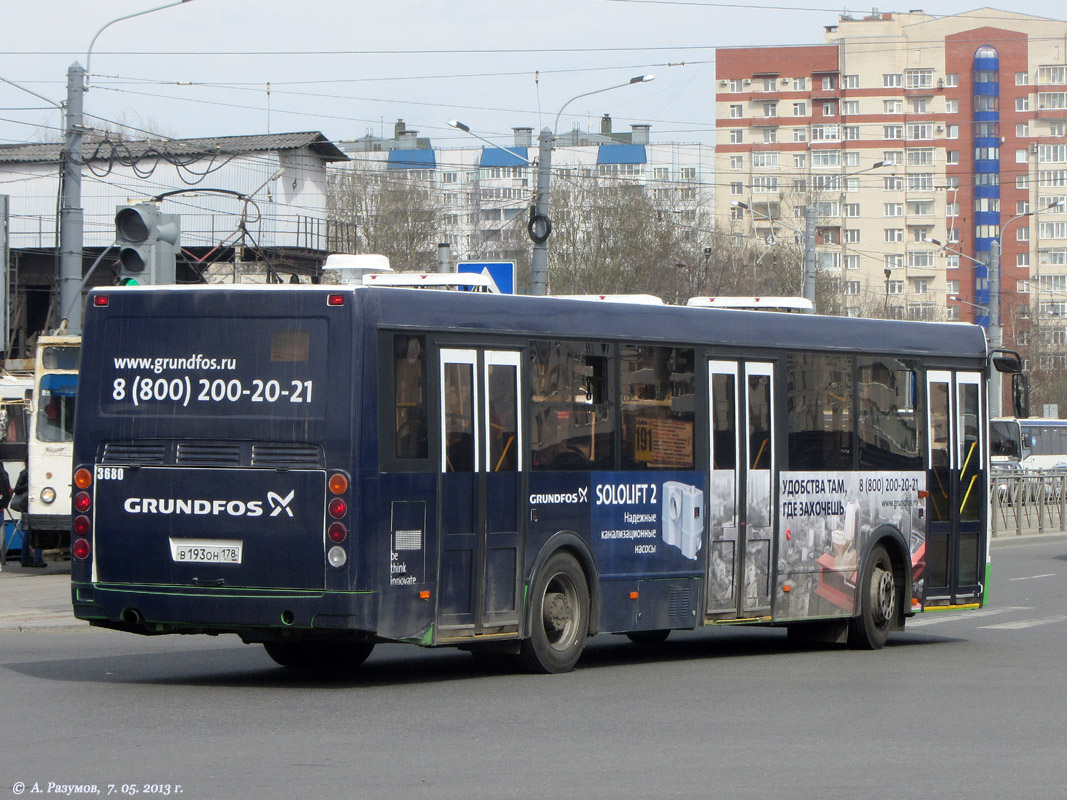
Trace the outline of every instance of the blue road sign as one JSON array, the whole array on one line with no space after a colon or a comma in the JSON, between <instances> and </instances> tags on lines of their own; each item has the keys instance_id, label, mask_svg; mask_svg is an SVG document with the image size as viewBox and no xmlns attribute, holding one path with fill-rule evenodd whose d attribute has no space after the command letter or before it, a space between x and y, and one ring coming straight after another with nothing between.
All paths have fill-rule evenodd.
<instances>
[{"instance_id":1,"label":"blue road sign","mask_svg":"<svg viewBox=\"0 0 1067 800\"><path fill-rule=\"evenodd\" d=\"M501 293L508 294L515 294L516 275L515 262L465 261L467 262L458 262L457 271L463 273L481 274L486 273L493 279Z\"/></svg>"}]
</instances>

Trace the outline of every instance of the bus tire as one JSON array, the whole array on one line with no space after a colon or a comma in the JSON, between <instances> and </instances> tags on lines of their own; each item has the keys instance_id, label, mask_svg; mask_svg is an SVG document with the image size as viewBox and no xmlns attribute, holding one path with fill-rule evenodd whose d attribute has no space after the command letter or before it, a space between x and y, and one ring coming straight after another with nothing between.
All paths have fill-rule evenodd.
<instances>
[{"instance_id":1,"label":"bus tire","mask_svg":"<svg viewBox=\"0 0 1067 800\"><path fill-rule=\"evenodd\" d=\"M522 641L519 656L520 663L527 671L539 673L563 673L571 670L582 654L589 629L590 597L585 574L573 555L560 550L549 558L537 573L531 594L533 604L529 637Z\"/></svg>"},{"instance_id":2,"label":"bus tire","mask_svg":"<svg viewBox=\"0 0 1067 800\"><path fill-rule=\"evenodd\" d=\"M643 645L650 645L659 644L665 642L669 636L671 631L667 629L655 630L634 631L626 634L627 638L633 643Z\"/></svg>"},{"instance_id":3,"label":"bus tire","mask_svg":"<svg viewBox=\"0 0 1067 800\"><path fill-rule=\"evenodd\" d=\"M291 669L329 671L350 671L362 664L370 654L374 646L373 642L282 641L263 642L266 652L277 664Z\"/></svg>"},{"instance_id":4,"label":"bus tire","mask_svg":"<svg viewBox=\"0 0 1067 800\"><path fill-rule=\"evenodd\" d=\"M853 648L871 650L879 649L885 644L895 616L898 612L899 589L891 560L885 547L879 543L871 552L867 560L860 585L859 614L849 621L848 645Z\"/></svg>"}]
</instances>

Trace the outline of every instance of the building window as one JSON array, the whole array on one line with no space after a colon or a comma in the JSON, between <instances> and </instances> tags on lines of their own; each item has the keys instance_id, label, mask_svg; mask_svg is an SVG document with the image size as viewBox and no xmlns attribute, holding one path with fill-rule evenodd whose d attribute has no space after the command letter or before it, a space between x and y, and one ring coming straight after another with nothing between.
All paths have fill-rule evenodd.
<instances>
[{"instance_id":1,"label":"building window","mask_svg":"<svg viewBox=\"0 0 1067 800\"><path fill-rule=\"evenodd\" d=\"M903 254L886 254L884 258L885 267L890 270L897 269L902 269L904 266L904 258Z\"/></svg>"},{"instance_id":2,"label":"building window","mask_svg":"<svg viewBox=\"0 0 1067 800\"><path fill-rule=\"evenodd\" d=\"M807 128L793 128L793 142L807 142Z\"/></svg>"},{"instance_id":3,"label":"building window","mask_svg":"<svg viewBox=\"0 0 1067 800\"><path fill-rule=\"evenodd\" d=\"M840 138L840 130L838 125L833 124L827 125L813 125L811 128L811 137L812 141L838 141Z\"/></svg>"},{"instance_id":4,"label":"building window","mask_svg":"<svg viewBox=\"0 0 1067 800\"><path fill-rule=\"evenodd\" d=\"M883 126L883 138L889 140L896 140L903 139L903 126L897 125L890 126Z\"/></svg>"},{"instance_id":5,"label":"building window","mask_svg":"<svg viewBox=\"0 0 1067 800\"><path fill-rule=\"evenodd\" d=\"M887 99L883 101L883 113L888 114L903 114L903 101L900 99Z\"/></svg>"},{"instance_id":6,"label":"building window","mask_svg":"<svg viewBox=\"0 0 1067 800\"><path fill-rule=\"evenodd\" d=\"M905 87L909 89L921 89L933 87L933 69L911 69L905 71Z\"/></svg>"},{"instance_id":7,"label":"building window","mask_svg":"<svg viewBox=\"0 0 1067 800\"><path fill-rule=\"evenodd\" d=\"M806 102L793 102L793 115L800 117L806 116L807 114Z\"/></svg>"},{"instance_id":8,"label":"building window","mask_svg":"<svg viewBox=\"0 0 1067 800\"><path fill-rule=\"evenodd\" d=\"M1020 86L1029 85L1029 77L1028 72L1015 72L1015 85Z\"/></svg>"},{"instance_id":9,"label":"building window","mask_svg":"<svg viewBox=\"0 0 1067 800\"><path fill-rule=\"evenodd\" d=\"M860 229L844 229L844 242L850 244L855 244L860 242Z\"/></svg>"},{"instance_id":10,"label":"building window","mask_svg":"<svg viewBox=\"0 0 1067 800\"><path fill-rule=\"evenodd\" d=\"M777 103L763 103L763 117L777 117Z\"/></svg>"},{"instance_id":11,"label":"building window","mask_svg":"<svg viewBox=\"0 0 1067 800\"><path fill-rule=\"evenodd\" d=\"M887 284L887 290L889 295L904 295L904 280L889 280Z\"/></svg>"},{"instance_id":12,"label":"building window","mask_svg":"<svg viewBox=\"0 0 1067 800\"><path fill-rule=\"evenodd\" d=\"M894 74L883 74L883 88L901 88L903 85L903 76L899 72Z\"/></svg>"},{"instance_id":13,"label":"building window","mask_svg":"<svg viewBox=\"0 0 1067 800\"><path fill-rule=\"evenodd\" d=\"M847 89L856 89L860 88L859 76L855 74L847 75L842 76L842 88Z\"/></svg>"},{"instance_id":14,"label":"building window","mask_svg":"<svg viewBox=\"0 0 1067 800\"><path fill-rule=\"evenodd\" d=\"M846 203L843 208L844 216L850 218L856 218L860 217L860 203Z\"/></svg>"},{"instance_id":15,"label":"building window","mask_svg":"<svg viewBox=\"0 0 1067 800\"><path fill-rule=\"evenodd\" d=\"M860 267L860 256L853 254L846 254L844 258L844 266L846 270L858 270Z\"/></svg>"},{"instance_id":16,"label":"building window","mask_svg":"<svg viewBox=\"0 0 1067 800\"><path fill-rule=\"evenodd\" d=\"M893 229L884 229L884 241L887 243L896 243L903 242L904 237L904 233L903 229L893 228Z\"/></svg>"},{"instance_id":17,"label":"building window","mask_svg":"<svg viewBox=\"0 0 1067 800\"><path fill-rule=\"evenodd\" d=\"M730 182L730 194L734 196L738 196L743 194L743 182Z\"/></svg>"},{"instance_id":18,"label":"building window","mask_svg":"<svg viewBox=\"0 0 1067 800\"><path fill-rule=\"evenodd\" d=\"M861 138L860 131L860 126L856 125L847 125L843 127L843 138L847 141L856 141Z\"/></svg>"},{"instance_id":19,"label":"building window","mask_svg":"<svg viewBox=\"0 0 1067 800\"><path fill-rule=\"evenodd\" d=\"M915 114L924 114L928 113L928 102L926 98L914 98L912 101L912 112Z\"/></svg>"},{"instance_id":20,"label":"building window","mask_svg":"<svg viewBox=\"0 0 1067 800\"><path fill-rule=\"evenodd\" d=\"M846 295L856 296L861 293L861 281L845 281L844 286Z\"/></svg>"},{"instance_id":21,"label":"building window","mask_svg":"<svg viewBox=\"0 0 1067 800\"><path fill-rule=\"evenodd\" d=\"M947 294L952 295L958 294L959 290L959 280L947 280L946 283L946 290Z\"/></svg>"},{"instance_id":22,"label":"building window","mask_svg":"<svg viewBox=\"0 0 1067 800\"><path fill-rule=\"evenodd\" d=\"M793 91L807 91L807 77L798 77L793 79Z\"/></svg>"},{"instance_id":23,"label":"building window","mask_svg":"<svg viewBox=\"0 0 1067 800\"><path fill-rule=\"evenodd\" d=\"M743 129L734 129L729 131L729 140L731 144L738 144L743 143Z\"/></svg>"},{"instance_id":24,"label":"building window","mask_svg":"<svg viewBox=\"0 0 1067 800\"><path fill-rule=\"evenodd\" d=\"M958 113L958 100L954 99L946 99L945 104L945 112L948 114L953 114Z\"/></svg>"},{"instance_id":25,"label":"building window","mask_svg":"<svg viewBox=\"0 0 1067 800\"><path fill-rule=\"evenodd\" d=\"M779 152L775 151L762 151L752 153L752 163L754 168L779 167Z\"/></svg>"},{"instance_id":26,"label":"building window","mask_svg":"<svg viewBox=\"0 0 1067 800\"><path fill-rule=\"evenodd\" d=\"M730 114L730 118L743 118L743 104L731 104L729 107Z\"/></svg>"},{"instance_id":27,"label":"building window","mask_svg":"<svg viewBox=\"0 0 1067 800\"><path fill-rule=\"evenodd\" d=\"M1029 96L1024 96L1022 97L1017 97L1015 101L1015 107L1017 112L1029 111Z\"/></svg>"},{"instance_id":28,"label":"building window","mask_svg":"<svg viewBox=\"0 0 1067 800\"><path fill-rule=\"evenodd\" d=\"M957 87L959 82L957 73L946 73L944 81L946 87Z\"/></svg>"},{"instance_id":29,"label":"building window","mask_svg":"<svg viewBox=\"0 0 1067 800\"><path fill-rule=\"evenodd\" d=\"M815 150L811 152L812 167L835 167L840 166L840 159L841 151L837 150Z\"/></svg>"},{"instance_id":30,"label":"building window","mask_svg":"<svg viewBox=\"0 0 1067 800\"><path fill-rule=\"evenodd\" d=\"M732 79L730 82L730 93L740 93L744 91L743 83L742 79Z\"/></svg>"},{"instance_id":31,"label":"building window","mask_svg":"<svg viewBox=\"0 0 1067 800\"><path fill-rule=\"evenodd\" d=\"M884 203L884 217L898 217L903 216L903 203Z\"/></svg>"},{"instance_id":32,"label":"building window","mask_svg":"<svg viewBox=\"0 0 1067 800\"><path fill-rule=\"evenodd\" d=\"M858 115L860 112L860 104L858 100L846 100L842 102L842 113L846 115Z\"/></svg>"},{"instance_id":33,"label":"building window","mask_svg":"<svg viewBox=\"0 0 1067 800\"><path fill-rule=\"evenodd\" d=\"M912 279L912 290L914 294L924 295L929 293L929 279L925 278Z\"/></svg>"},{"instance_id":34,"label":"building window","mask_svg":"<svg viewBox=\"0 0 1067 800\"><path fill-rule=\"evenodd\" d=\"M822 116L835 116L837 112L837 104L834 102L826 102L822 104Z\"/></svg>"},{"instance_id":35,"label":"building window","mask_svg":"<svg viewBox=\"0 0 1067 800\"><path fill-rule=\"evenodd\" d=\"M1017 261L1016 266L1020 268L1029 268L1030 264L1030 256L1029 252L1026 252L1017 254Z\"/></svg>"},{"instance_id":36,"label":"building window","mask_svg":"<svg viewBox=\"0 0 1067 800\"><path fill-rule=\"evenodd\" d=\"M912 140L933 139L934 127L931 123L910 123L906 127L907 138Z\"/></svg>"},{"instance_id":37,"label":"building window","mask_svg":"<svg viewBox=\"0 0 1067 800\"><path fill-rule=\"evenodd\" d=\"M731 155L730 158L730 170L739 170L744 168L744 157L740 155Z\"/></svg>"},{"instance_id":38,"label":"building window","mask_svg":"<svg viewBox=\"0 0 1067 800\"><path fill-rule=\"evenodd\" d=\"M773 143L777 142L777 128L765 128L763 131L763 143Z\"/></svg>"},{"instance_id":39,"label":"building window","mask_svg":"<svg viewBox=\"0 0 1067 800\"><path fill-rule=\"evenodd\" d=\"M959 165L959 150L946 150L947 164L952 165Z\"/></svg>"},{"instance_id":40,"label":"building window","mask_svg":"<svg viewBox=\"0 0 1067 800\"><path fill-rule=\"evenodd\" d=\"M823 90L834 90L837 86L837 75L823 75L821 85Z\"/></svg>"},{"instance_id":41,"label":"building window","mask_svg":"<svg viewBox=\"0 0 1067 800\"><path fill-rule=\"evenodd\" d=\"M1040 85L1057 84L1063 84L1067 83L1067 66L1059 65L1061 66L1051 66L1039 67L1037 75L1037 83Z\"/></svg>"},{"instance_id":42,"label":"building window","mask_svg":"<svg viewBox=\"0 0 1067 800\"><path fill-rule=\"evenodd\" d=\"M908 191L933 191L934 187L934 175L931 173L916 173L907 176L907 185Z\"/></svg>"},{"instance_id":43,"label":"building window","mask_svg":"<svg viewBox=\"0 0 1067 800\"><path fill-rule=\"evenodd\" d=\"M929 166L933 165L934 159L934 152L933 148L911 148L906 151L907 161L908 166Z\"/></svg>"},{"instance_id":44,"label":"building window","mask_svg":"<svg viewBox=\"0 0 1067 800\"><path fill-rule=\"evenodd\" d=\"M1027 123L1017 123L1016 126L1016 136L1020 138L1025 138L1029 136L1029 127Z\"/></svg>"},{"instance_id":45,"label":"building window","mask_svg":"<svg viewBox=\"0 0 1067 800\"><path fill-rule=\"evenodd\" d=\"M929 250L923 251L909 251L907 254L908 268L928 268L934 266L934 251Z\"/></svg>"}]
</instances>

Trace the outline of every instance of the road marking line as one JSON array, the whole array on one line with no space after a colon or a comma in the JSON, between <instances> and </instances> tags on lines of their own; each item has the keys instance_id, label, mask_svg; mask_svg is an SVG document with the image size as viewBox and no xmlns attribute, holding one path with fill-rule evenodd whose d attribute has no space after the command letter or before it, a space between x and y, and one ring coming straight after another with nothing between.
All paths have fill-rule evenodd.
<instances>
[{"instance_id":1,"label":"road marking line","mask_svg":"<svg viewBox=\"0 0 1067 800\"><path fill-rule=\"evenodd\" d=\"M1067 615L1059 615L1057 616L1041 619L1018 621L1020 622L1003 623L986 626L981 626L982 629L991 629L1014 630L1022 629L1067 621Z\"/></svg>"},{"instance_id":2,"label":"road marking line","mask_svg":"<svg viewBox=\"0 0 1067 800\"><path fill-rule=\"evenodd\" d=\"M1015 578L1009 579L1010 582L1015 581L1021 581L1037 579L1050 577L1054 577L1057 575L1054 573L1048 573L1039 575Z\"/></svg>"},{"instance_id":3,"label":"road marking line","mask_svg":"<svg viewBox=\"0 0 1067 800\"><path fill-rule=\"evenodd\" d=\"M906 624L907 629L944 622L965 619L972 619L1000 614L1015 611L1033 610L1033 607L997 607L959 613L946 613L928 612L917 618L909 619Z\"/></svg>"}]
</instances>

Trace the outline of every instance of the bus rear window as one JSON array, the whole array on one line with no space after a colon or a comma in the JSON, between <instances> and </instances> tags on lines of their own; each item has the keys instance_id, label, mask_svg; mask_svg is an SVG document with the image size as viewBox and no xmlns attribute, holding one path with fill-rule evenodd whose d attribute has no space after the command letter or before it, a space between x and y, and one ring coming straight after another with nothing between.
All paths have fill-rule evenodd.
<instances>
[{"instance_id":1,"label":"bus rear window","mask_svg":"<svg viewBox=\"0 0 1067 800\"><path fill-rule=\"evenodd\" d=\"M271 352L270 356L272 362L308 362L310 337L307 330L280 330L272 333L271 340Z\"/></svg>"}]
</instances>

